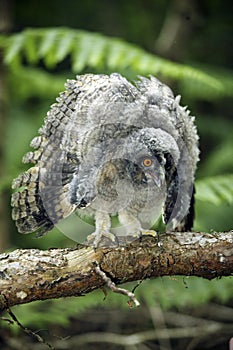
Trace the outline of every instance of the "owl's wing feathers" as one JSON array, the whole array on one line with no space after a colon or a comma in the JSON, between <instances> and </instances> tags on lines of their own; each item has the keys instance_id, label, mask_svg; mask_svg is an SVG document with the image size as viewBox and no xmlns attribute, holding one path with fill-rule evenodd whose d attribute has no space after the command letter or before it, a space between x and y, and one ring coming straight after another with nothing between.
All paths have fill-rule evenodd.
<instances>
[{"instance_id":1,"label":"owl's wing feathers","mask_svg":"<svg viewBox=\"0 0 233 350\"><path fill-rule=\"evenodd\" d=\"M193 228L194 212L194 182L196 167L196 165L199 159L198 138L196 127L194 125L194 117L189 117L189 111L179 105L180 97L180 96L174 99L173 112L171 115L176 114L176 128L178 131L178 135L176 141L180 151L180 157L167 188L167 196L164 208L164 213L165 223L167 224L167 228L179 231L189 231Z\"/></svg>"},{"instance_id":2,"label":"owl's wing feathers","mask_svg":"<svg viewBox=\"0 0 233 350\"><path fill-rule=\"evenodd\" d=\"M32 167L27 171L22 174L16 179L14 181L12 187L19 191L12 194L11 203L13 208L12 211L12 217L15 221L19 232L22 233L29 233L41 228L41 233L48 231L53 228L53 224L47 214L42 202L41 197L39 193L39 179L40 167Z\"/></svg>"},{"instance_id":3,"label":"owl's wing feathers","mask_svg":"<svg viewBox=\"0 0 233 350\"><path fill-rule=\"evenodd\" d=\"M167 192L166 199L164 204L163 213L163 218L166 225L168 229L180 231L189 231L193 228L194 214L194 188L193 181L189 181L190 188L186 189L187 184L183 183L183 189L180 183L181 180L179 176L176 168L170 173L171 175L167 180Z\"/></svg>"},{"instance_id":4,"label":"owl's wing feathers","mask_svg":"<svg viewBox=\"0 0 233 350\"><path fill-rule=\"evenodd\" d=\"M38 231L38 235L42 235L53 228L56 223L73 212L75 208L68 200L68 190L70 180L77 168L77 165L65 163L61 151L56 147L49 145L44 151L46 155L42 152L40 160L33 158L33 152L30 152L30 156L25 156L24 161L29 161L29 160L37 164L19 176L13 183L12 188L19 190L12 195L12 216L20 233L29 233L34 231ZM49 148L54 153L48 155Z\"/></svg>"},{"instance_id":5,"label":"owl's wing feathers","mask_svg":"<svg viewBox=\"0 0 233 350\"><path fill-rule=\"evenodd\" d=\"M26 171L14 180L12 187L18 191L12 194L12 216L20 233L29 233L34 231L38 231L38 235L42 235L53 228L56 223L71 213L76 208L69 202L68 195L68 191L69 183L75 171L77 171L79 161L74 153L62 150L61 144L61 140L66 130L66 125L69 121L74 107L74 95L70 90L62 93L57 104L54 104L48 114L44 125L39 131L41 135L36 137L32 140L31 145L36 150L33 152L28 152L23 159L23 163L34 163L35 166Z\"/></svg>"},{"instance_id":6,"label":"owl's wing feathers","mask_svg":"<svg viewBox=\"0 0 233 350\"><path fill-rule=\"evenodd\" d=\"M60 94L48 113L43 126L39 130L40 136L35 137L30 144L36 150L27 153L23 159L23 163L34 163L35 166L26 171L13 181L12 187L18 191L12 194L12 216L20 233L29 233L34 231L38 231L38 235L42 235L53 228L56 223L73 212L77 206L70 202L69 193L69 188L74 175L78 170L79 161L77 141L80 123L84 125L85 119L82 123L82 115L85 118L84 108L88 105L87 100L93 98L94 91L99 80L108 81L107 76L101 76L89 74L77 77L77 80L68 80L65 85L66 90ZM81 120L78 120L78 112Z\"/></svg>"},{"instance_id":7,"label":"owl's wing feathers","mask_svg":"<svg viewBox=\"0 0 233 350\"><path fill-rule=\"evenodd\" d=\"M13 193L11 202L13 207L12 216L20 233L29 233L34 231L38 231L38 235L42 235L53 228L56 223L71 213L75 209L74 205L70 203L68 195L69 184L78 167L79 160L75 152L70 145L72 141L69 136L69 130L71 130L73 136L75 112L80 94L85 88L87 77L81 75L79 80L68 80L66 84L66 90L59 95L56 103L52 105L50 110L47 114L44 125L39 130L40 136L35 137L30 144L35 150L34 152L28 152L23 158L23 163L34 163L35 166L26 171L13 181L12 187L18 191Z\"/></svg>"},{"instance_id":8,"label":"owl's wing feathers","mask_svg":"<svg viewBox=\"0 0 233 350\"><path fill-rule=\"evenodd\" d=\"M196 165L199 159L198 138L197 131L194 122L195 117L190 117L189 112L186 107L180 107L180 96L175 97L169 87L163 84L157 79L153 77L149 79L142 77L137 84L143 95L146 96L149 105L148 112L148 124L152 124L155 128L159 128L165 131L174 138L180 152L179 162L175 162L170 153L165 154L166 162L165 168L166 172L167 193L165 202L163 215L165 223L169 229L175 229L181 231L192 229L194 214L194 177L196 169Z\"/></svg>"}]
</instances>

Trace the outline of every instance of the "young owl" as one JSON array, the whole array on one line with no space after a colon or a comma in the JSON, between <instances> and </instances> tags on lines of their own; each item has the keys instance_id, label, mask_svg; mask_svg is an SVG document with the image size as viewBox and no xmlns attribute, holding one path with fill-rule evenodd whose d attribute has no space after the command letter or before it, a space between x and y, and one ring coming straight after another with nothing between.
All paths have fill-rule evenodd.
<instances>
[{"instance_id":1,"label":"young owl","mask_svg":"<svg viewBox=\"0 0 233 350\"><path fill-rule=\"evenodd\" d=\"M76 211L81 215L89 215L95 217L95 232L87 237L87 244L95 246L119 244L120 238L111 231L111 216L117 215L122 226L121 235L137 237L145 233L154 233L148 230L153 222L162 214L168 230L190 230L193 223L193 189L194 177L199 154L197 133L193 117L189 117L189 111L179 105L180 95L175 98L171 90L154 77L142 78L132 84L119 74L114 73L109 76L89 74L77 76L76 80L67 80L66 90L62 92L48 113L43 126L39 131L40 135L32 140L31 145L35 150L26 154L23 159L24 163L35 163L32 167L13 181L13 188L18 189L12 196L12 215L20 234L36 231L40 236L52 229L59 221Z\"/></svg>"}]
</instances>

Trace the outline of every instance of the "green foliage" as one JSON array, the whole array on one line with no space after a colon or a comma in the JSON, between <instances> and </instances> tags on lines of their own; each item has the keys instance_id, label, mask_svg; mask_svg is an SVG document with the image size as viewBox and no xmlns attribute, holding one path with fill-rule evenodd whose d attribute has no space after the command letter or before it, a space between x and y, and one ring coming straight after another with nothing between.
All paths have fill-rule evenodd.
<instances>
[{"instance_id":1,"label":"green foliage","mask_svg":"<svg viewBox=\"0 0 233 350\"><path fill-rule=\"evenodd\" d=\"M219 144L217 148L212 152L208 158L205 163L203 163L201 174L207 174L211 176L218 175L216 174L232 173L233 171L233 138L229 138L231 139L225 137L225 140ZM230 133L231 128L229 128L227 132L226 131L225 136L227 134L232 135L231 131ZM227 122L226 125L227 127Z\"/></svg>"},{"instance_id":2,"label":"green foliage","mask_svg":"<svg viewBox=\"0 0 233 350\"><path fill-rule=\"evenodd\" d=\"M7 121L5 145L6 171L11 176L2 178L0 182L0 190L9 186L11 177L17 175L19 169L23 170L20 159L28 149L28 144L41 124L41 115L45 116L50 104L54 101L55 96L62 90L66 79L73 77L70 72L59 70L59 74L53 72L63 62L68 59L70 65L73 72L81 73L88 69L98 72L110 72L116 70L132 78L139 74L153 74L166 79L176 80L185 92L189 91L192 98L208 98L213 101L216 97L232 95L232 88L233 80L231 72L222 69L214 70L198 65L197 68L172 62L151 54L132 44L127 43L120 39L107 37L100 34L65 28L44 28L40 29L26 29L20 33L9 36L0 35L0 45L4 50L4 62L9 67L7 77L9 94L14 102L9 110L9 117ZM206 161L201 164L202 179L197 182L197 202L207 203L220 206L225 204L232 205L232 175L224 176L224 170L230 173L233 168L232 157L232 135L229 131L231 126L219 120L214 123L210 120L207 127L207 133L213 132L213 137L221 139L223 145L212 152ZM34 108L27 106L27 101L31 98L39 99ZM219 178L205 178L206 174L213 175L220 174ZM203 131L208 123L200 122ZM47 69L53 70L52 74L42 68L44 64ZM19 146L15 149L15 137ZM229 137L225 138L228 131Z\"/></svg>"},{"instance_id":3,"label":"green foliage","mask_svg":"<svg viewBox=\"0 0 233 350\"><path fill-rule=\"evenodd\" d=\"M42 119L60 91L64 90L64 83L67 78L73 78L73 73L84 73L88 71L103 73L117 71L133 80L138 75L154 75L163 80L176 83L179 90L195 109L195 102L207 100L216 107L217 101L224 97L233 97L233 79L232 72L214 67L194 64L187 65L172 62L147 52L136 45L130 44L121 39L108 37L100 34L65 28L51 28L49 29L27 29L17 34L9 35L0 35L0 49L3 49L4 61L7 68L6 78L10 103L8 117L6 121L4 149L6 176L0 180L0 191L10 187L11 179L25 168L21 163L21 157L29 149L28 145L42 123ZM233 185L232 128L231 120L223 119L224 111L218 112L220 117L212 116L208 108L206 113L198 115L199 132L203 135L203 139L213 143L201 161L199 173L202 177L196 181L196 206L197 218L195 228L201 230L220 230L232 228ZM193 306L213 300L224 302L232 298L232 277L210 282L199 278L163 278L144 282L136 291L138 297L151 305L160 303L163 308ZM101 292L94 292L84 297L31 303L27 305L17 306L13 310L22 323L33 328L44 327L51 322L65 326L69 323L69 319L86 308L101 304L107 306L127 306L126 298L109 292L105 301ZM32 239L33 235L14 238L15 246L47 248L53 246L69 245L73 243L64 240L56 231L39 240ZM134 284L129 284L128 288L133 288Z\"/></svg>"},{"instance_id":4,"label":"green foliage","mask_svg":"<svg viewBox=\"0 0 233 350\"><path fill-rule=\"evenodd\" d=\"M143 281L136 291L136 295L139 300L151 307L159 304L164 310L174 308L178 309L188 307L192 308L201 304L205 304L212 300L222 303L229 301L232 296L232 277L209 281L196 277L186 277L177 276L173 277L164 277L151 280ZM101 304L102 307L121 308L128 308L127 297L108 291L106 296L100 291L95 291L85 296L77 298L73 297L54 300L38 301L23 305L13 307L12 311L25 327L29 327L33 329L44 328L54 324L64 326L68 326L72 319L79 313L97 306ZM11 328L15 333L19 331L17 324L9 325L5 321L0 321L0 325ZM135 283L129 283L125 286L129 291L135 287ZM7 313L3 316L7 317Z\"/></svg>"},{"instance_id":5,"label":"green foliage","mask_svg":"<svg viewBox=\"0 0 233 350\"><path fill-rule=\"evenodd\" d=\"M193 307L202 304L207 303L211 300L215 300L223 303L231 299L232 295L232 277L229 277L210 281L197 277L183 277L178 276L174 277L164 277L153 280L146 281L144 286L139 291L144 300L150 305L160 303L164 309L172 308L184 308L188 306Z\"/></svg>"},{"instance_id":6,"label":"green foliage","mask_svg":"<svg viewBox=\"0 0 233 350\"><path fill-rule=\"evenodd\" d=\"M73 78L73 76L70 72L65 74L53 74L41 69L33 67L19 67L18 69L14 69L9 72L7 77L9 90L9 95L10 93L12 99L24 101L29 98L34 97L44 99L53 101L60 91L64 90L64 85L65 81L69 78ZM20 82L16 90L15 86L16 82Z\"/></svg>"},{"instance_id":7,"label":"green foliage","mask_svg":"<svg viewBox=\"0 0 233 350\"><path fill-rule=\"evenodd\" d=\"M232 229L233 192L233 174L225 174L223 175L207 177L202 178L196 181L196 193L195 198L196 202L195 209L195 222L194 229L198 231L204 231L206 232L214 230L215 231L227 231Z\"/></svg>"},{"instance_id":8,"label":"green foliage","mask_svg":"<svg viewBox=\"0 0 233 350\"><path fill-rule=\"evenodd\" d=\"M229 97L232 93L232 74L226 70L220 69L214 71L207 67L202 66L197 68L172 62L146 52L135 45L127 43L120 39L107 37L97 33L91 33L84 31L65 28L52 28L48 29L26 29L20 33L9 36L0 35L0 45L4 50L4 60L9 69L7 76L9 95L12 101L7 122L5 144L6 173L10 175L0 179L0 191L9 186L12 178L25 168L21 163L21 156L28 151L28 145L42 123L41 116L45 116L50 105L54 100L58 93L64 89L64 83L67 78L72 78L72 74L59 68L59 74L54 72L63 61L68 60L73 72L81 73L88 69L98 72L110 72L116 70L129 77L135 78L137 74L153 74L166 79L176 80L185 93L189 91L191 98L208 98L212 100L224 95ZM199 119L201 130L205 130L207 124L206 135L213 133L213 138L221 140L222 146L213 151L206 161L201 163L200 172L203 177L197 183L197 211L199 212L203 204L218 205L220 211L225 211L225 205L232 205L232 175L224 176L224 170L229 173L233 170L232 155L232 135L229 131L232 127L217 120L213 124L210 117L208 123L203 119ZM37 98L35 108L26 102L31 98ZM206 174L212 175L221 174L220 178L205 178ZM43 65L53 72L44 70ZM200 226L197 222L197 226L201 229L206 226ZM15 139L17 139L17 150L15 146ZM225 138L228 132L229 137Z\"/></svg>"},{"instance_id":9,"label":"green foliage","mask_svg":"<svg viewBox=\"0 0 233 350\"><path fill-rule=\"evenodd\" d=\"M93 292L93 293L84 297L75 298L75 297L41 301L37 301L27 304L16 306L12 308L12 310L18 319L22 322L25 327L29 326L32 328L42 328L47 326L50 324L56 324L64 326L68 325L71 317L73 317L78 313L84 311L85 309L93 307L98 304L103 300L103 296L101 297L100 292ZM15 324L10 326L14 332L18 332L19 330L18 326ZM0 325L5 326L9 325L5 322L1 322L0 320Z\"/></svg>"},{"instance_id":10,"label":"green foliage","mask_svg":"<svg viewBox=\"0 0 233 350\"><path fill-rule=\"evenodd\" d=\"M200 180L196 181L196 199L204 202L208 202L215 205L220 205L224 203L231 205L233 204L233 174L228 174L230 175L208 177Z\"/></svg>"},{"instance_id":11,"label":"green foliage","mask_svg":"<svg viewBox=\"0 0 233 350\"><path fill-rule=\"evenodd\" d=\"M67 58L71 59L71 68L73 72L78 73L88 70L104 72L118 71L129 77L134 77L139 74L144 75L152 74L164 78L178 81L190 91L193 97L198 96L204 98L211 99L224 96L233 96L231 88L233 84L232 72L219 73L214 75L188 65L180 64L172 62L147 52L135 45L127 43L120 39L116 38L110 38L97 33L91 33L80 30L76 30L65 28L51 28L47 29L27 29L20 33L9 36L0 36L0 47L4 47L4 60L6 65L14 70L22 66L26 62L30 65L35 65L43 62L48 69L53 69Z\"/></svg>"},{"instance_id":12,"label":"green foliage","mask_svg":"<svg viewBox=\"0 0 233 350\"><path fill-rule=\"evenodd\" d=\"M228 71L228 70L217 67L212 67L209 65L192 64L194 65L192 66L210 76L218 82L222 82L222 93L218 93L216 88L215 92L210 85L203 84L201 80L198 80L194 83L192 79L182 79L180 86L180 90L182 94L186 94L190 96L195 96L195 98L212 100L217 97L224 97L222 96L231 97L231 93L233 90L233 77L232 72Z\"/></svg>"}]
</instances>

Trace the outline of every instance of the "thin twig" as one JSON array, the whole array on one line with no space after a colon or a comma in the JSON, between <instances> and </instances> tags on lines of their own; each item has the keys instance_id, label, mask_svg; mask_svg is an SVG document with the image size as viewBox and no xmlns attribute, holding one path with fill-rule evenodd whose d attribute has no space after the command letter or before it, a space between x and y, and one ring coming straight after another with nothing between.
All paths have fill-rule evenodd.
<instances>
[{"instance_id":1,"label":"thin twig","mask_svg":"<svg viewBox=\"0 0 233 350\"><path fill-rule=\"evenodd\" d=\"M7 322L7 323L12 325L14 322L13 321L9 319L4 317L0 317L0 320L6 322Z\"/></svg>"},{"instance_id":2,"label":"thin twig","mask_svg":"<svg viewBox=\"0 0 233 350\"><path fill-rule=\"evenodd\" d=\"M38 334L34 332L28 328L23 326L19 320L17 318L10 308L8 306L6 310L12 319L18 326L23 332L32 337L36 339L39 343L43 343L44 344L48 347L53 350L55 350L55 349L52 345L47 342Z\"/></svg>"},{"instance_id":3,"label":"thin twig","mask_svg":"<svg viewBox=\"0 0 233 350\"><path fill-rule=\"evenodd\" d=\"M131 308L133 305L136 306L136 307L140 305L139 301L138 301L133 293L123 288L120 288L115 285L115 284L106 274L100 267L98 263L95 267L95 270L98 275L101 276L101 277L108 287L115 293L117 293L125 295L129 297L129 301L128 304Z\"/></svg>"},{"instance_id":4,"label":"thin twig","mask_svg":"<svg viewBox=\"0 0 233 350\"><path fill-rule=\"evenodd\" d=\"M86 333L81 335L75 336L69 339L68 344L65 343L61 344L56 343L55 345L57 349L66 349L70 348L74 346L86 344L90 343L108 343L126 346L130 346L137 345L141 344L147 341L161 339L170 339L190 338L199 336L203 336L213 334L222 329L222 325L214 323L213 325L209 325L206 327L190 327L182 328L164 329L150 330L127 335L120 334L108 332L94 332Z\"/></svg>"}]
</instances>

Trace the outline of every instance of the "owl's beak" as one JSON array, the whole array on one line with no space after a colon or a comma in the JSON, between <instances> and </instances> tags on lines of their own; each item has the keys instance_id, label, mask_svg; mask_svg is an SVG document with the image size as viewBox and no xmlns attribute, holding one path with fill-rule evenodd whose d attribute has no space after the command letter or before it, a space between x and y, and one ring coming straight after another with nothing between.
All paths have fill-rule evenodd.
<instances>
[{"instance_id":1,"label":"owl's beak","mask_svg":"<svg viewBox=\"0 0 233 350\"><path fill-rule=\"evenodd\" d=\"M150 174L152 178L152 179L157 187L159 188L163 185L165 178L164 173L161 171L152 171L154 172L150 172Z\"/></svg>"}]
</instances>

